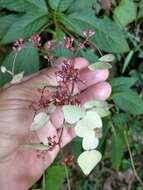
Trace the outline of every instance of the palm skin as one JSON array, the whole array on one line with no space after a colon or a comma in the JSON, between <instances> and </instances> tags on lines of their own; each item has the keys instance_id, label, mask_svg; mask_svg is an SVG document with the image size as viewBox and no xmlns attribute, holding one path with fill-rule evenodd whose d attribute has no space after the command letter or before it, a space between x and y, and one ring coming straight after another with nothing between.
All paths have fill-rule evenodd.
<instances>
[{"instance_id":1,"label":"palm skin","mask_svg":"<svg viewBox=\"0 0 143 190\"><path fill-rule=\"evenodd\" d=\"M53 151L49 151L46 156L46 159L44 165L42 159L37 158L37 153L33 150L24 150L18 147L30 141L31 142L38 142L39 140L36 135L29 132L30 127L33 120L34 114L34 110L30 106L32 102L37 100L40 97L37 93L36 88L33 88L33 84L49 82L56 85L56 81L54 73L56 71L53 69L48 69L50 70L45 70L33 76L26 78L22 83L15 85L11 86L0 91L0 190L28 190L41 176L45 168L46 168L52 163L58 152L60 148L56 147ZM86 82L86 86L82 85L81 83L77 84L80 91L80 96L82 103L86 101L94 98L98 99L103 100L107 99L110 95L111 89L110 85L105 81L108 77L109 73L108 70L94 71L90 71L87 67L88 64L86 60L82 58L76 58L75 61L75 66L80 69L80 77L82 81ZM63 115L58 107L51 117L52 125L50 127L48 122L45 129L40 131L40 137L43 138L45 137L45 131L48 137L51 132L56 132L56 128L60 126L63 119ZM62 139L62 144L63 146L69 142L74 138L74 133L73 129L65 129ZM60 63L61 59L56 62Z\"/></svg>"}]
</instances>

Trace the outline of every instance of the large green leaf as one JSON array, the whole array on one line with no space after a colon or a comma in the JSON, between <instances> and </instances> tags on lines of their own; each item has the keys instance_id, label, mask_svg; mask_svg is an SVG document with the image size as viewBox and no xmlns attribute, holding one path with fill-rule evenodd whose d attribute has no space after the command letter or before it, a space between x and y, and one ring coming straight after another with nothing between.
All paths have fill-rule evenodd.
<instances>
[{"instance_id":1,"label":"large green leaf","mask_svg":"<svg viewBox=\"0 0 143 190\"><path fill-rule=\"evenodd\" d=\"M45 179L45 183L46 189L51 190L59 190L61 187L65 179L66 175L64 167L60 165L54 165L52 166L51 166L47 169Z\"/></svg>"},{"instance_id":2,"label":"large green leaf","mask_svg":"<svg viewBox=\"0 0 143 190\"><path fill-rule=\"evenodd\" d=\"M110 79L110 81L109 81L112 87L113 92L120 92L125 90L131 87L136 83L137 79L134 77L118 77Z\"/></svg>"},{"instance_id":3,"label":"large green leaf","mask_svg":"<svg viewBox=\"0 0 143 190\"><path fill-rule=\"evenodd\" d=\"M20 52L18 52L18 53L15 60L15 73L19 73L24 71L24 74L27 75L28 75L35 72L39 70L39 57L37 48L36 48L29 42L27 43L25 43L24 46ZM11 52L5 59L2 64L2 65L6 67L7 69L12 70L12 67L14 59L16 53L15 52ZM8 76L10 75L0 73L0 86L1 86L7 82L12 78Z\"/></svg>"},{"instance_id":4,"label":"large green leaf","mask_svg":"<svg viewBox=\"0 0 143 190\"><path fill-rule=\"evenodd\" d=\"M119 5L114 11L114 17L115 21L121 25L121 26L125 26L134 21L136 18L137 7L133 0L122 0Z\"/></svg>"},{"instance_id":5,"label":"large green leaf","mask_svg":"<svg viewBox=\"0 0 143 190\"><path fill-rule=\"evenodd\" d=\"M39 31L48 21L48 17L47 14L44 13L40 11L41 12L32 11L34 12L30 12L21 17L18 21L11 25L11 26L8 31L5 35L1 42L3 44L9 43L16 40L16 39L20 38L24 38L29 36L34 33Z\"/></svg>"},{"instance_id":6,"label":"large green leaf","mask_svg":"<svg viewBox=\"0 0 143 190\"><path fill-rule=\"evenodd\" d=\"M128 89L130 90L127 90L123 92L116 94L115 95L114 97L113 95L113 100L114 102L118 107L126 112L127 112L134 115L138 115L143 114L143 99L141 99L137 93L132 90Z\"/></svg>"},{"instance_id":7,"label":"large green leaf","mask_svg":"<svg viewBox=\"0 0 143 190\"><path fill-rule=\"evenodd\" d=\"M0 0L0 8L5 8L13 11L24 12L28 10L30 5L28 5L30 4L25 1L27 0Z\"/></svg>"},{"instance_id":8,"label":"large green leaf","mask_svg":"<svg viewBox=\"0 0 143 190\"><path fill-rule=\"evenodd\" d=\"M20 12L25 12L30 10L31 9L35 8L42 9L44 11L46 11L47 7L46 9L46 5L45 0L0 0L0 8L4 8L15 11Z\"/></svg>"},{"instance_id":9,"label":"large green leaf","mask_svg":"<svg viewBox=\"0 0 143 190\"><path fill-rule=\"evenodd\" d=\"M0 39L4 36L2 35L6 35L5 34L9 28L11 24L12 24L17 21L19 17L15 14L9 14L11 15L1 16L0 19Z\"/></svg>"},{"instance_id":10,"label":"large green leaf","mask_svg":"<svg viewBox=\"0 0 143 190\"><path fill-rule=\"evenodd\" d=\"M111 21L111 20L106 18L104 19L98 19L92 16L93 15L89 13L89 15L84 14L82 14L86 12L75 13L67 17L63 15L59 15L59 18L62 23L69 29L74 32L75 32L80 35L82 35L82 31L86 29L90 29L95 30L96 34L92 37L91 37L90 41L95 43L97 47L107 52L110 52L119 53L128 51L129 49L127 42L123 33L116 24Z\"/></svg>"},{"instance_id":11,"label":"large green leaf","mask_svg":"<svg viewBox=\"0 0 143 190\"><path fill-rule=\"evenodd\" d=\"M113 168L117 169L118 170L121 164L123 153L123 144L122 140L119 135L115 134L113 134L112 138L111 149L111 153L110 157Z\"/></svg>"}]
</instances>

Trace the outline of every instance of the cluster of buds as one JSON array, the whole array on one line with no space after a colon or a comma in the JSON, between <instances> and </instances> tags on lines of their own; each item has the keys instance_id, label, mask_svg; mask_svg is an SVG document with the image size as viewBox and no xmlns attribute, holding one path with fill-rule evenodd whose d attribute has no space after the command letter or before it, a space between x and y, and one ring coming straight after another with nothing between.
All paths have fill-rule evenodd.
<instances>
[{"instance_id":1,"label":"cluster of buds","mask_svg":"<svg viewBox=\"0 0 143 190\"><path fill-rule=\"evenodd\" d=\"M16 40L13 45L12 48L13 50L17 52L21 50L23 45L24 41L21 37L20 39Z\"/></svg>"},{"instance_id":2,"label":"cluster of buds","mask_svg":"<svg viewBox=\"0 0 143 190\"><path fill-rule=\"evenodd\" d=\"M74 88L77 82L78 80L79 82L79 69L76 69L74 65L74 60L72 59L64 59L62 64L61 65L61 69L58 71L56 73L57 78L59 78L59 80L57 90L55 94L54 95L54 104L57 105L79 104L80 103L79 99L75 96L73 96Z\"/></svg>"},{"instance_id":3,"label":"cluster of buds","mask_svg":"<svg viewBox=\"0 0 143 190\"><path fill-rule=\"evenodd\" d=\"M38 89L38 93L40 93L40 100L37 102L33 102L32 106L35 111L37 111L44 108L44 109L46 108L47 109L50 104L53 103L53 105L57 106L60 105L69 105L80 104L80 103L79 99L75 96L74 95L74 89L76 84L79 80L79 69L75 68L73 59L64 59L61 65L60 66L59 70L55 72L58 82L58 85L56 91L54 91L50 92L47 87L43 87L43 89Z\"/></svg>"},{"instance_id":4,"label":"cluster of buds","mask_svg":"<svg viewBox=\"0 0 143 190\"><path fill-rule=\"evenodd\" d=\"M33 45L37 47L41 46L40 40L41 42L41 36L40 38L39 34L36 34L32 35L29 39L29 41L33 43Z\"/></svg>"},{"instance_id":5,"label":"cluster of buds","mask_svg":"<svg viewBox=\"0 0 143 190\"><path fill-rule=\"evenodd\" d=\"M91 37L91 36L95 35L95 31L88 29L83 31L83 36L87 38Z\"/></svg>"},{"instance_id":6,"label":"cluster of buds","mask_svg":"<svg viewBox=\"0 0 143 190\"><path fill-rule=\"evenodd\" d=\"M65 36L64 39L64 47L72 51L74 51L73 42L74 42L74 38L73 37L69 37Z\"/></svg>"}]
</instances>

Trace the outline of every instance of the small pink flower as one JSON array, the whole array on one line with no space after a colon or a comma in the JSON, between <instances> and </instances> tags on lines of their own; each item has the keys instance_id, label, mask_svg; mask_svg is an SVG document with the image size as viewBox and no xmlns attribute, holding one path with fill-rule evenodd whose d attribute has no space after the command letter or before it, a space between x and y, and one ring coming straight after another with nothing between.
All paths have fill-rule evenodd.
<instances>
[{"instance_id":1,"label":"small pink flower","mask_svg":"<svg viewBox=\"0 0 143 190\"><path fill-rule=\"evenodd\" d=\"M41 42L41 36L40 38L39 34L35 34L33 35L29 38L30 43L31 42L37 47L41 46L40 40Z\"/></svg>"}]
</instances>

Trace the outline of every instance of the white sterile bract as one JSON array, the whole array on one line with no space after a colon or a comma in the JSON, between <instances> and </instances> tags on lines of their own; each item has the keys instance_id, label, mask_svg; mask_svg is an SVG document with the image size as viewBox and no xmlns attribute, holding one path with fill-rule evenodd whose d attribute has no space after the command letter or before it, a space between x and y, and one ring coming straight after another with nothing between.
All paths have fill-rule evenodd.
<instances>
[{"instance_id":1,"label":"white sterile bract","mask_svg":"<svg viewBox=\"0 0 143 190\"><path fill-rule=\"evenodd\" d=\"M35 131L39 129L40 129L45 126L45 125L48 121L49 120L49 116L44 112L41 112L37 114L34 118L34 120L31 127L31 131Z\"/></svg>"},{"instance_id":2,"label":"white sterile bract","mask_svg":"<svg viewBox=\"0 0 143 190\"><path fill-rule=\"evenodd\" d=\"M96 150L93 150L89 151L85 151L79 156L77 161L84 174L87 175L90 173L99 162L101 160L102 156L100 152Z\"/></svg>"},{"instance_id":3,"label":"white sterile bract","mask_svg":"<svg viewBox=\"0 0 143 190\"><path fill-rule=\"evenodd\" d=\"M80 120L82 118L83 118L86 113L84 109L78 106L74 105L66 105L62 107L62 108L64 115L65 121L70 124L73 124Z\"/></svg>"},{"instance_id":4,"label":"white sterile bract","mask_svg":"<svg viewBox=\"0 0 143 190\"><path fill-rule=\"evenodd\" d=\"M75 132L77 136L81 137L85 138L83 137L92 136L90 135L94 136L95 134L95 133L94 129L97 128L101 128L102 126L102 121L99 115L99 114L94 111L87 111L86 114L83 119L78 122L77 123L75 127Z\"/></svg>"},{"instance_id":5,"label":"white sterile bract","mask_svg":"<svg viewBox=\"0 0 143 190\"><path fill-rule=\"evenodd\" d=\"M94 136L90 135L88 136L83 138L82 142L82 146L84 150L92 150L96 148L97 148L97 147L99 143L99 139Z\"/></svg>"}]
</instances>

